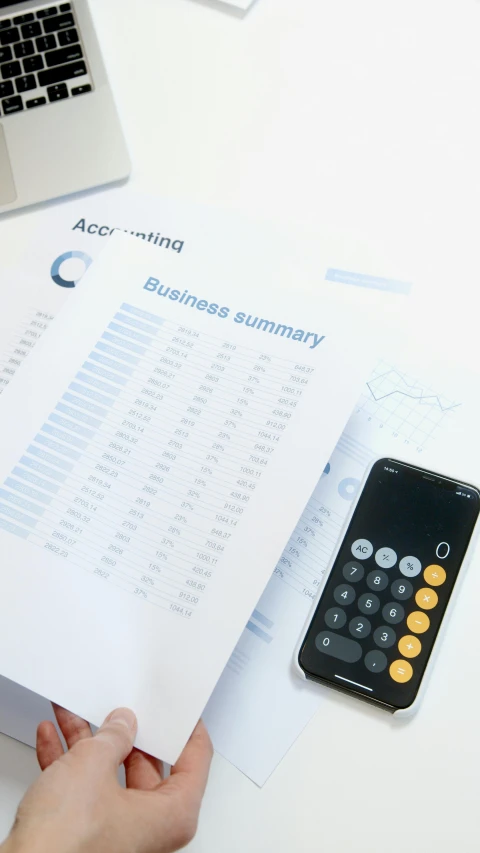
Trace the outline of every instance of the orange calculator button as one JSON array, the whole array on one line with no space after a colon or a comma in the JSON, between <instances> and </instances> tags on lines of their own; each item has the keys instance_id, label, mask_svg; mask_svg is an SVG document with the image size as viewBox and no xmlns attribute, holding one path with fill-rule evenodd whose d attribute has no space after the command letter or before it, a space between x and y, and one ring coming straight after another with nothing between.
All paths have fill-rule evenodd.
<instances>
[{"instance_id":1,"label":"orange calculator button","mask_svg":"<svg viewBox=\"0 0 480 853\"><path fill-rule=\"evenodd\" d=\"M412 677L413 673L413 669L410 663L404 660L396 660L391 665L389 671L391 678L398 683L407 683Z\"/></svg>"},{"instance_id":2,"label":"orange calculator button","mask_svg":"<svg viewBox=\"0 0 480 853\"><path fill-rule=\"evenodd\" d=\"M406 635L399 640L398 647L399 651L404 657L408 658L412 658L416 657L420 653L422 646L420 640L416 637L412 635Z\"/></svg>"},{"instance_id":3,"label":"orange calculator button","mask_svg":"<svg viewBox=\"0 0 480 853\"><path fill-rule=\"evenodd\" d=\"M447 575L445 570L442 566L436 565L430 565L425 568L424 574L424 578L426 582L432 586L438 586L442 585L445 581Z\"/></svg>"},{"instance_id":4,"label":"orange calculator button","mask_svg":"<svg viewBox=\"0 0 480 853\"><path fill-rule=\"evenodd\" d=\"M427 614L423 612L419 611L415 611L408 615L407 621L407 625L410 631L416 634L421 634L427 631L430 626L430 620Z\"/></svg>"},{"instance_id":5,"label":"orange calculator button","mask_svg":"<svg viewBox=\"0 0 480 853\"><path fill-rule=\"evenodd\" d=\"M428 588L423 588L418 590L415 597L416 604L424 610L428 610L433 609L437 605L438 601L438 596L436 592L432 589Z\"/></svg>"}]
</instances>

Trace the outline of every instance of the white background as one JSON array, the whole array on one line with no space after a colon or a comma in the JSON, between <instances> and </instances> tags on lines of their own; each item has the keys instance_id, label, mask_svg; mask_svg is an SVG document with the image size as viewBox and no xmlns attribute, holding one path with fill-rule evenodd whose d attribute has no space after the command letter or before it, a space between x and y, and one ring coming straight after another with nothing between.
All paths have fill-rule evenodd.
<instances>
[{"instance_id":1,"label":"white background","mask_svg":"<svg viewBox=\"0 0 480 853\"><path fill-rule=\"evenodd\" d=\"M132 187L182 199L204 202L265 217L302 222L320 232L327 225L375 245L397 273L399 268L423 283L421 305L426 326L436 328L446 352L476 351L480 166L480 2L468 0L258 0L245 16L211 0L90 0L134 164ZM405 731L380 713L332 695L261 792L220 757L215 759L198 835L190 847L192 853L280 853L418 851L478 851L480 831L478 823L480 744L478 720L478 669L466 670L464 649L479 642L469 603L480 588L472 572L466 581L421 712ZM36 774L34 753L3 737L0 743L0 833L7 833L19 797ZM24 214L2 221L2 245L21 244L25 226Z\"/></svg>"}]
</instances>

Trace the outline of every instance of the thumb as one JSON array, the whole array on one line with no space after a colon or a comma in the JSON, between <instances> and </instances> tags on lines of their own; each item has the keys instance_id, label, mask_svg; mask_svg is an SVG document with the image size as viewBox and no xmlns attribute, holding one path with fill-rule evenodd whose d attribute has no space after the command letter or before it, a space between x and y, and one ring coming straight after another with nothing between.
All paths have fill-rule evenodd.
<instances>
[{"instance_id":1,"label":"thumb","mask_svg":"<svg viewBox=\"0 0 480 853\"><path fill-rule=\"evenodd\" d=\"M94 741L104 744L106 747L107 756L115 767L119 766L132 751L133 746L137 731L137 719L133 711L127 708L119 708L109 714L102 725L94 736Z\"/></svg>"}]
</instances>

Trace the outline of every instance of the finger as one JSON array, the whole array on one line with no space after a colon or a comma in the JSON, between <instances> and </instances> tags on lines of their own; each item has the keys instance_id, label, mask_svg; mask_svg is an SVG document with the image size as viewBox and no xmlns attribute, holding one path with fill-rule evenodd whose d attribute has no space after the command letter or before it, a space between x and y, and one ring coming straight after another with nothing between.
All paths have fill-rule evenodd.
<instances>
[{"instance_id":1,"label":"finger","mask_svg":"<svg viewBox=\"0 0 480 853\"><path fill-rule=\"evenodd\" d=\"M51 703L60 729L65 739L68 748L71 749L78 741L92 737L92 733L89 724L82 718L59 706Z\"/></svg>"},{"instance_id":2,"label":"finger","mask_svg":"<svg viewBox=\"0 0 480 853\"><path fill-rule=\"evenodd\" d=\"M145 791L155 789L162 782L163 776L163 763L149 755L134 748L125 761L126 780L127 788L131 788Z\"/></svg>"},{"instance_id":3,"label":"finger","mask_svg":"<svg viewBox=\"0 0 480 853\"><path fill-rule=\"evenodd\" d=\"M176 764L172 767L170 777L165 784L177 789L192 807L199 806L203 797L208 779L209 772L213 754L213 747L205 725L200 720Z\"/></svg>"},{"instance_id":4,"label":"finger","mask_svg":"<svg viewBox=\"0 0 480 853\"><path fill-rule=\"evenodd\" d=\"M63 747L60 738L53 722L49 721L44 721L37 727L36 742L37 759L42 772L46 769L55 761L61 757L64 753Z\"/></svg>"},{"instance_id":5,"label":"finger","mask_svg":"<svg viewBox=\"0 0 480 853\"><path fill-rule=\"evenodd\" d=\"M119 708L110 713L104 722L93 738L95 745L101 745L104 747L103 754L107 763L115 767L119 766L125 760L132 750L137 730L137 720L134 712L126 708Z\"/></svg>"}]
</instances>

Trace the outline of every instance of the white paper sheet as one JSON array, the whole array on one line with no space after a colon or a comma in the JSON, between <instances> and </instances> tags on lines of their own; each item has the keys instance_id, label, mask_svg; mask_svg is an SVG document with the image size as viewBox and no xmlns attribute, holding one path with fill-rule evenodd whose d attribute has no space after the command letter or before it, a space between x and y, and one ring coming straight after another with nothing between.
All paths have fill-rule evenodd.
<instances>
[{"instance_id":1,"label":"white paper sheet","mask_svg":"<svg viewBox=\"0 0 480 853\"><path fill-rule=\"evenodd\" d=\"M4 592L0 605L0 670L5 676L73 709L97 725L112 706L124 703L136 709L140 722L138 746L170 762L175 761L201 712L309 494L350 409L367 357L355 320L334 304L281 287L274 300L255 270L238 266L227 281L215 266L199 268L130 237L116 234L25 365L0 399L3 445L0 461L0 543Z\"/></svg>"},{"instance_id":2,"label":"white paper sheet","mask_svg":"<svg viewBox=\"0 0 480 853\"><path fill-rule=\"evenodd\" d=\"M323 701L328 701L328 690L302 682L292 670L292 655L320 580L336 543L350 506L370 461L384 454L480 483L480 462L477 458L480 378L461 367L451 367L436 361L440 353L434 341L425 340L426 330L421 328L410 339L424 340L425 348L403 356L403 360L379 361L364 388L338 444L287 545L271 579L253 613L208 705L204 716L217 749L256 783L262 786ZM392 358L399 358L399 353L392 351Z\"/></svg>"}]
</instances>

